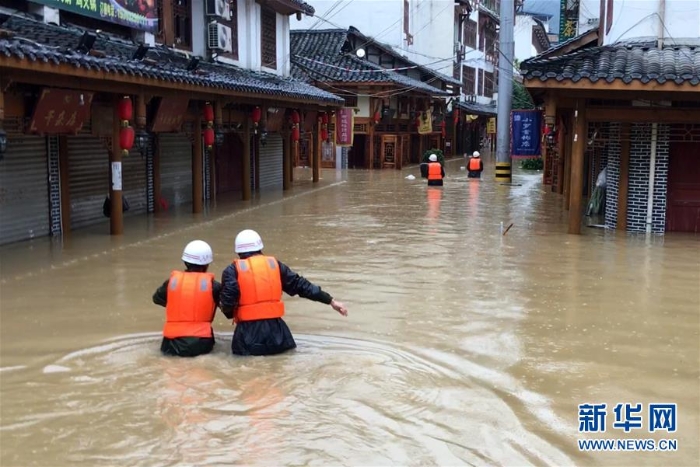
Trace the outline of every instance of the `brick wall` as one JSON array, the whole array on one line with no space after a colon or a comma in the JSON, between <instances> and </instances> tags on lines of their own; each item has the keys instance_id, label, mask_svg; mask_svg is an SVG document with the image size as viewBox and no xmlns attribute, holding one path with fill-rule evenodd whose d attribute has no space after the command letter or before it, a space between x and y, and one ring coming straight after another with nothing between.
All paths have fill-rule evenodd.
<instances>
[{"instance_id":1,"label":"brick wall","mask_svg":"<svg viewBox=\"0 0 700 467\"><path fill-rule=\"evenodd\" d=\"M53 237L62 233L61 218L61 202L59 158L59 140L58 136L50 136L47 138L48 150L49 194L50 216L50 230Z\"/></svg>"},{"instance_id":2,"label":"brick wall","mask_svg":"<svg viewBox=\"0 0 700 467\"><path fill-rule=\"evenodd\" d=\"M630 168L628 194L628 231L637 232L645 232L648 198L652 124L632 124L630 130ZM668 175L669 143L670 126L658 124L658 131L656 157L652 223L652 233L664 233L665 229L667 183Z\"/></svg>"},{"instance_id":3,"label":"brick wall","mask_svg":"<svg viewBox=\"0 0 700 467\"><path fill-rule=\"evenodd\" d=\"M620 135L621 124L613 122L609 127L609 142L607 148L606 160L607 168L606 175L607 181L605 215L605 222L606 228L616 229L617 215L620 172L620 156L621 152Z\"/></svg>"}]
</instances>

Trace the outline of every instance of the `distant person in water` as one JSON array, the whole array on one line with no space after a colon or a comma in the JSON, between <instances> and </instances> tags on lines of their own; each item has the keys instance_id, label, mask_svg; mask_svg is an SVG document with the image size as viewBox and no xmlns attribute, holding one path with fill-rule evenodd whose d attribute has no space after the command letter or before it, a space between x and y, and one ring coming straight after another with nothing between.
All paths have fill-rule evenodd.
<instances>
[{"instance_id":1,"label":"distant person in water","mask_svg":"<svg viewBox=\"0 0 700 467\"><path fill-rule=\"evenodd\" d=\"M216 281L214 274L206 272L213 259L212 248L204 241L196 240L189 243L185 248L182 256L185 266L185 271L172 271L170 277L153 295L153 303L166 307L166 322L164 326L161 350L164 354L185 357L193 357L211 352L215 342L213 331L211 326L219 299L221 284Z\"/></svg>"},{"instance_id":2,"label":"distant person in water","mask_svg":"<svg viewBox=\"0 0 700 467\"><path fill-rule=\"evenodd\" d=\"M445 176L445 172L443 166L438 161L437 154L431 154L429 157L428 169L427 174L428 182L428 186L443 186L443 179Z\"/></svg>"},{"instance_id":3,"label":"distant person in water","mask_svg":"<svg viewBox=\"0 0 700 467\"><path fill-rule=\"evenodd\" d=\"M290 330L283 320L285 307L282 301L282 291L292 296L298 295L307 299L329 305L342 316L347 316L348 311L343 304L337 301L329 294L293 271L274 257L263 255L263 242L258 233L252 230L242 230L235 239L235 252L239 257L222 272L221 310L236 325L232 340L232 353L236 355L273 355L295 348L296 344Z\"/></svg>"},{"instance_id":4,"label":"distant person in water","mask_svg":"<svg viewBox=\"0 0 700 467\"><path fill-rule=\"evenodd\" d=\"M483 166L483 162L480 158L480 154L478 151L474 151L472 157L469 162L468 167L468 178L481 178L481 174L484 168Z\"/></svg>"}]
</instances>

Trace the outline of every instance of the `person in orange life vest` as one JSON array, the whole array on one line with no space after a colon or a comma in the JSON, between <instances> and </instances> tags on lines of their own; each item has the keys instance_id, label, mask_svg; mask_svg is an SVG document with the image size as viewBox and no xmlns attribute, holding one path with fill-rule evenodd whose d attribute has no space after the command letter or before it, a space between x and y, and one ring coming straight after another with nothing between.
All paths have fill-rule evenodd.
<instances>
[{"instance_id":1,"label":"person in orange life vest","mask_svg":"<svg viewBox=\"0 0 700 467\"><path fill-rule=\"evenodd\" d=\"M295 348L296 344L290 330L282 318L284 314L284 305L282 301L282 291L291 296L299 295L304 298L329 305L341 315L346 316L348 312L345 306L319 287L293 271L274 257L263 255L263 242L258 233L252 230L242 230L235 239L235 252L239 257L222 272L221 310L229 319L233 319L236 325L232 340L232 354L237 355L273 355Z\"/></svg>"},{"instance_id":2,"label":"person in orange life vest","mask_svg":"<svg viewBox=\"0 0 700 467\"><path fill-rule=\"evenodd\" d=\"M468 167L468 178L480 178L483 171L483 162L480 158L480 154L478 151L474 151L473 155L469 162Z\"/></svg>"},{"instance_id":3,"label":"person in orange life vest","mask_svg":"<svg viewBox=\"0 0 700 467\"><path fill-rule=\"evenodd\" d=\"M443 186L443 179L445 175L444 167L438 162L437 155L432 154L429 156L428 171L428 186Z\"/></svg>"},{"instance_id":4,"label":"person in orange life vest","mask_svg":"<svg viewBox=\"0 0 700 467\"><path fill-rule=\"evenodd\" d=\"M214 279L214 274L206 272L213 259L212 249L206 242L196 240L191 242L185 247L182 257L186 267L186 271L173 271L168 279L156 291L153 296L153 303L166 307L166 322L164 326L161 350L162 354L185 357L193 357L211 352L215 342L213 331L211 326L219 300L221 284Z\"/></svg>"}]
</instances>

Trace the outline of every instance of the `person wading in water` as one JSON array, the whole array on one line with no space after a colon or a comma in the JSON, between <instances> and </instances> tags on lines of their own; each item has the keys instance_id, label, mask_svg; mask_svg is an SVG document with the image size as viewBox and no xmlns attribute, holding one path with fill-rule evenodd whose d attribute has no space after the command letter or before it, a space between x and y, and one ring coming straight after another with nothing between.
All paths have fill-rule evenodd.
<instances>
[{"instance_id":1,"label":"person wading in water","mask_svg":"<svg viewBox=\"0 0 700 467\"><path fill-rule=\"evenodd\" d=\"M252 355L257 356L278 354L297 347L290 330L283 320L285 307L282 301L282 291L291 296L299 295L304 298L329 305L342 316L347 316L348 311L343 304L337 301L329 294L293 271L275 258L263 254L263 242L258 233L252 230L243 230L235 238L235 252L241 259L235 260L222 272L221 310L236 326L232 340L232 354L237 355Z\"/></svg>"},{"instance_id":2,"label":"person wading in water","mask_svg":"<svg viewBox=\"0 0 700 467\"><path fill-rule=\"evenodd\" d=\"M429 157L428 169L427 174L428 182L428 186L443 186L443 179L445 176L445 172L443 167L438 161L437 155L431 154Z\"/></svg>"},{"instance_id":3,"label":"person wading in water","mask_svg":"<svg viewBox=\"0 0 700 467\"><path fill-rule=\"evenodd\" d=\"M168 279L156 291L153 296L153 303L166 307L166 322L164 326L161 352L167 355L186 357L193 357L212 352L215 341L211 325L219 299L221 285L214 278L214 274L207 272L209 264L213 261L213 253L211 247L204 241L196 240L191 242L185 247L182 257L186 267L186 271L173 271Z\"/></svg>"}]
</instances>

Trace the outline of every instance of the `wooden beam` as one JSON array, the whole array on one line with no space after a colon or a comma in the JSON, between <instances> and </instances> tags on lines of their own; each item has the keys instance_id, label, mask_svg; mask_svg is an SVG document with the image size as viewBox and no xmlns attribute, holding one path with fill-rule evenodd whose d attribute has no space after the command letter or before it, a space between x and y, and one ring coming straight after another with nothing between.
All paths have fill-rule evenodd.
<instances>
[{"instance_id":1,"label":"wooden beam","mask_svg":"<svg viewBox=\"0 0 700 467\"><path fill-rule=\"evenodd\" d=\"M621 127L620 140L620 169L618 191L617 216L617 222L616 226L618 230L626 231L627 227L628 199L628 193L630 161L630 143L629 139L630 131L630 123L623 123Z\"/></svg>"},{"instance_id":2,"label":"wooden beam","mask_svg":"<svg viewBox=\"0 0 700 467\"><path fill-rule=\"evenodd\" d=\"M242 199L246 201L251 199L251 165L250 161L251 147L251 119L247 117L244 126L244 130L242 135L243 143L242 166L241 176L242 188Z\"/></svg>"},{"instance_id":3,"label":"wooden beam","mask_svg":"<svg viewBox=\"0 0 700 467\"><path fill-rule=\"evenodd\" d=\"M666 108L658 107L587 107L588 122L619 122L642 123L687 123L694 124L700 122L700 108L687 109L677 108ZM700 88L696 91L700 94Z\"/></svg>"},{"instance_id":4,"label":"wooden beam","mask_svg":"<svg viewBox=\"0 0 700 467\"><path fill-rule=\"evenodd\" d=\"M56 86L77 89L106 92L117 92L127 94L137 94L144 92L160 96L167 95L180 95L186 91L191 99L214 100L218 96L237 97L236 101L246 100L252 103L268 102L278 105L282 102L295 102L311 105L333 107L337 105L322 101L280 96L270 96L262 94L238 92L224 89L138 76L108 72L101 70L79 68L66 64L56 65L40 62L29 62L0 56L0 75L6 74L15 82L48 86ZM339 102L338 107L343 106Z\"/></svg>"},{"instance_id":5,"label":"wooden beam","mask_svg":"<svg viewBox=\"0 0 700 467\"><path fill-rule=\"evenodd\" d=\"M196 214L202 212L203 208L203 158L202 135L202 117L198 116L194 123L194 136L192 156L192 197L193 199L192 212Z\"/></svg>"},{"instance_id":6,"label":"wooden beam","mask_svg":"<svg viewBox=\"0 0 700 467\"><path fill-rule=\"evenodd\" d=\"M113 121L112 144L111 151L109 152L110 174L110 191L111 208L110 215L110 235L119 235L123 234L123 217L122 194L123 186L122 155L120 145L121 120L120 120L118 108L121 96L115 95L113 101Z\"/></svg>"},{"instance_id":7,"label":"wooden beam","mask_svg":"<svg viewBox=\"0 0 700 467\"><path fill-rule=\"evenodd\" d=\"M571 180L570 189L571 197L569 215L569 234L580 234L583 208L584 157L585 153L587 138L587 126L585 101L581 100L574 115L573 142L571 165Z\"/></svg>"},{"instance_id":8,"label":"wooden beam","mask_svg":"<svg viewBox=\"0 0 700 467\"><path fill-rule=\"evenodd\" d=\"M689 81L683 84L678 84L672 81L668 81L664 83L660 83L653 81L645 84L640 81L634 81L628 84L621 80L616 80L611 83L601 79L596 82L592 82L587 79L583 79L576 82L569 80L558 81L552 78L542 82L539 78L532 78L524 80L524 84L527 89L540 90L540 89L561 90L575 89L579 90L622 91L659 91L696 93L700 92L700 87L692 85Z\"/></svg>"},{"instance_id":9,"label":"wooden beam","mask_svg":"<svg viewBox=\"0 0 700 467\"><path fill-rule=\"evenodd\" d=\"M700 92L692 93L684 93L680 94L667 91L653 91L645 90L641 91L609 90L586 90L574 89L558 90L542 89L540 90L533 90L533 93L542 96L543 100L550 94L558 100L565 99L574 100L580 98L595 100L596 99L604 100L627 101L639 100L652 101L666 101L671 100L692 101L696 102L700 101ZM596 106L589 103L588 109Z\"/></svg>"}]
</instances>

